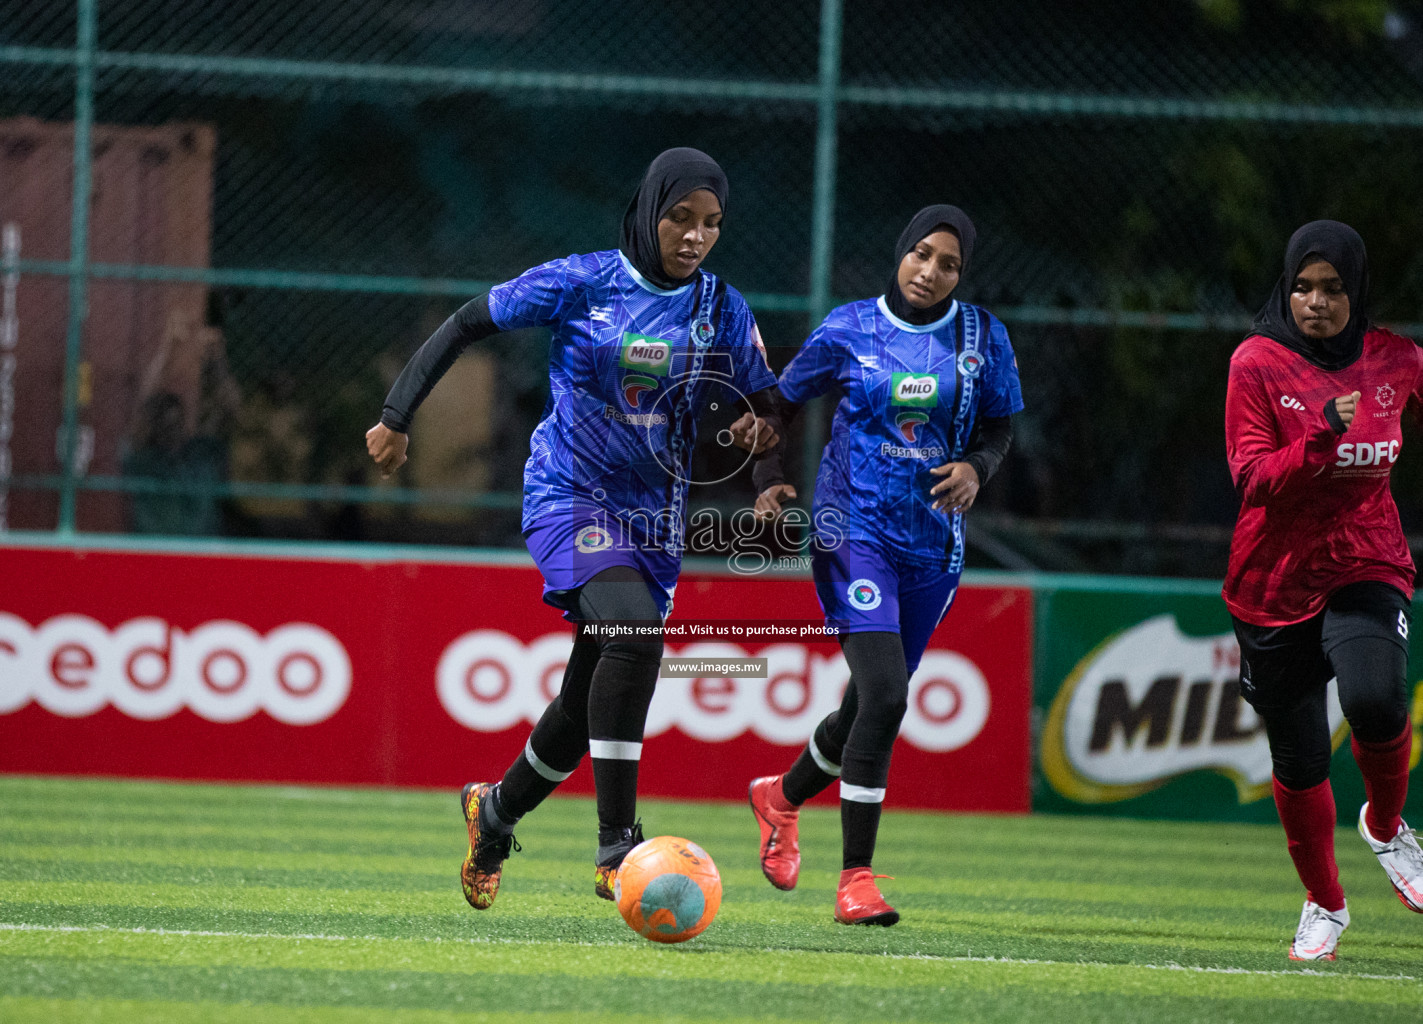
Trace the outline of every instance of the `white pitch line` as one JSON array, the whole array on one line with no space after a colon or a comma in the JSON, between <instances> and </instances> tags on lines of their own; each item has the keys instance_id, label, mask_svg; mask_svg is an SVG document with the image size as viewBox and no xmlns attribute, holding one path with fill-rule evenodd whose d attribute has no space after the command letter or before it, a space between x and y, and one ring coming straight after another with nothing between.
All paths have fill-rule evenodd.
<instances>
[{"instance_id":1,"label":"white pitch line","mask_svg":"<svg viewBox=\"0 0 1423 1024\"><path fill-rule=\"evenodd\" d=\"M539 940L492 937L467 937L453 938L433 937L349 936L318 933L260 933L132 927L50 925L0 922L0 931L75 933L107 933L180 937L212 937L246 939L290 939L337 942L365 941L376 942L421 942L437 944L444 942L480 945L544 945L552 943ZM1386 975L1323 971L1308 968L1264 970L1186 965L1170 962L1164 964L1070 961L982 956L946 956L931 954L886 954L877 954L890 959L918 960L947 963L969 963L1106 968L1126 968L1222 975L1342 977L1365 980L1415 982L1423 979L1405 974ZM557 940L557 945L602 948L626 947L626 943ZM807 951L769 948L765 952L779 953Z\"/></svg>"},{"instance_id":2,"label":"white pitch line","mask_svg":"<svg viewBox=\"0 0 1423 1024\"><path fill-rule=\"evenodd\" d=\"M889 958L908 959L922 959L946 962L971 963L1005 963L1019 965L1075 966L1109 968L1131 967L1152 970L1229 975L1273 976L1291 976L1302 975L1322 977L1345 977L1370 980L1395 981L1419 981L1417 977L1402 974L1384 975L1315 970L1310 968L1263 970L1186 965L1170 962L1163 964L1135 963L1118 963L1095 961L1058 961L1050 960L963 956L946 957L929 954L881 954Z\"/></svg>"},{"instance_id":3,"label":"white pitch line","mask_svg":"<svg viewBox=\"0 0 1423 1024\"><path fill-rule=\"evenodd\" d=\"M135 927L117 927L105 925L79 926L0 922L0 931L76 933L103 933L181 937L211 937L249 939L290 939L341 942L365 941L374 942L423 942L437 944L444 942L481 945L505 944L524 945L538 945L545 944L537 940L496 937L456 937L452 938L419 936L401 937L369 935L363 936L336 935L321 933L256 933L228 931L174 929ZM622 943L558 940L558 944L612 949Z\"/></svg>"}]
</instances>

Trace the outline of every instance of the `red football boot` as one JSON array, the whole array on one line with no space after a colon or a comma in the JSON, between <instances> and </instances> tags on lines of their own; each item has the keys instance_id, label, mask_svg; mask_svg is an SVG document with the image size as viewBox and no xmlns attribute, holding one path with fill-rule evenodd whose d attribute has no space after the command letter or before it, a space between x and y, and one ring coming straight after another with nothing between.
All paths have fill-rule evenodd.
<instances>
[{"instance_id":1,"label":"red football boot","mask_svg":"<svg viewBox=\"0 0 1423 1024\"><path fill-rule=\"evenodd\" d=\"M773 886L781 890L790 890L796 887L801 860L798 845L798 809L783 811L773 806L772 795L782 798L778 802L784 802L780 775L753 779L749 789L749 801L761 832L760 861L764 875Z\"/></svg>"},{"instance_id":2,"label":"red football boot","mask_svg":"<svg viewBox=\"0 0 1423 1024\"><path fill-rule=\"evenodd\" d=\"M900 921L898 912L886 903L875 882L876 878L892 878L886 875L875 875L870 868L856 868L842 871L837 894L835 918L838 923L890 926Z\"/></svg>"}]
</instances>

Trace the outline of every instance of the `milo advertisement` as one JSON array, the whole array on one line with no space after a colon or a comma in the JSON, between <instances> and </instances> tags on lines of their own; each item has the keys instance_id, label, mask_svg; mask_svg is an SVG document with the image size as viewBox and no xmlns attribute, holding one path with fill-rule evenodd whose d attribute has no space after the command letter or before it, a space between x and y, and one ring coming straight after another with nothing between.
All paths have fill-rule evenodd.
<instances>
[{"instance_id":1,"label":"milo advertisement","mask_svg":"<svg viewBox=\"0 0 1423 1024\"><path fill-rule=\"evenodd\" d=\"M620 354L619 364L622 368L660 377L666 376L671 362L672 344L665 340L626 331L623 338Z\"/></svg>"},{"instance_id":2,"label":"milo advertisement","mask_svg":"<svg viewBox=\"0 0 1423 1024\"><path fill-rule=\"evenodd\" d=\"M1033 810L1219 820L1272 821L1277 817L1271 797L1271 761L1263 724L1240 694L1240 652L1217 584L1204 582L1084 581L1038 589L1034 694L1035 760L1033 786ZM1366 795L1348 743L1349 731L1331 681L1328 718L1334 745L1331 778L1342 825L1352 825ZM1412 763L1418 765L1423 721L1423 650L1415 639L1410 664L1414 741ZM1423 782L1414 781L1406 814L1423 821Z\"/></svg>"}]
</instances>

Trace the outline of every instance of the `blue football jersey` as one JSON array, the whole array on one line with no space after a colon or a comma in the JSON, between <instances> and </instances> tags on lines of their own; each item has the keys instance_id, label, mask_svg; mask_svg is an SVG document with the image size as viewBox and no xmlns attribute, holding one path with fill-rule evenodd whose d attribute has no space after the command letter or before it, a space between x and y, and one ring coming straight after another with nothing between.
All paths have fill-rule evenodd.
<instances>
[{"instance_id":1,"label":"blue football jersey","mask_svg":"<svg viewBox=\"0 0 1423 1024\"><path fill-rule=\"evenodd\" d=\"M523 529L546 516L572 510L602 509L621 519L652 523L651 541L680 555L684 529L690 463L701 406L715 396L749 395L775 384L752 313L739 292L703 270L694 281L669 292L646 281L617 249L550 261L490 290L490 314L502 331L538 326L551 327L550 398L533 436L525 473Z\"/></svg>"},{"instance_id":2,"label":"blue football jersey","mask_svg":"<svg viewBox=\"0 0 1423 1024\"><path fill-rule=\"evenodd\" d=\"M948 569L958 570L962 563L962 514L933 510L930 489L943 478L930 475L929 468L964 458L977 416L1004 417L1024 408L1014 354L1004 325L984 309L955 301L942 319L919 327L894 317L883 298L849 303L832 310L785 369L778 384L791 402L804 402L837 386L842 394L817 475L814 514L820 533L882 542L913 556L949 560Z\"/></svg>"}]
</instances>

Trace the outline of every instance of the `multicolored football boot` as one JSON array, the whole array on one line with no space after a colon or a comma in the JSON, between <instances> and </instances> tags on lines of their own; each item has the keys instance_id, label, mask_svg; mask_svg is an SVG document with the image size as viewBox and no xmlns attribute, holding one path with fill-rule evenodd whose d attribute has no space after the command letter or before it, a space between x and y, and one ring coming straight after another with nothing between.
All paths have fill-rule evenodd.
<instances>
[{"instance_id":1,"label":"multicolored football boot","mask_svg":"<svg viewBox=\"0 0 1423 1024\"><path fill-rule=\"evenodd\" d=\"M615 900L614 886L618 869L629 852L644 841L642 826L639 820L631 828L622 828L612 836L600 829L599 844L595 865L594 888L596 896L609 901Z\"/></svg>"},{"instance_id":2,"label":"multicolored football boot","mask_svg":"<svg viewBox=\"0 0 1423 1024\"><path fill-rule=\"evenodd\" d=\"M483 801L491 795L495 786L485 783L469 783L462 788L461 805L469 836L469 851L461 866L461 882L466 901L476 910L487 909L492 906L499 888L503 863L513 852L521 849L512 832L501 833L480 828L480 809Z\"/></svg>"}]
</instances>

